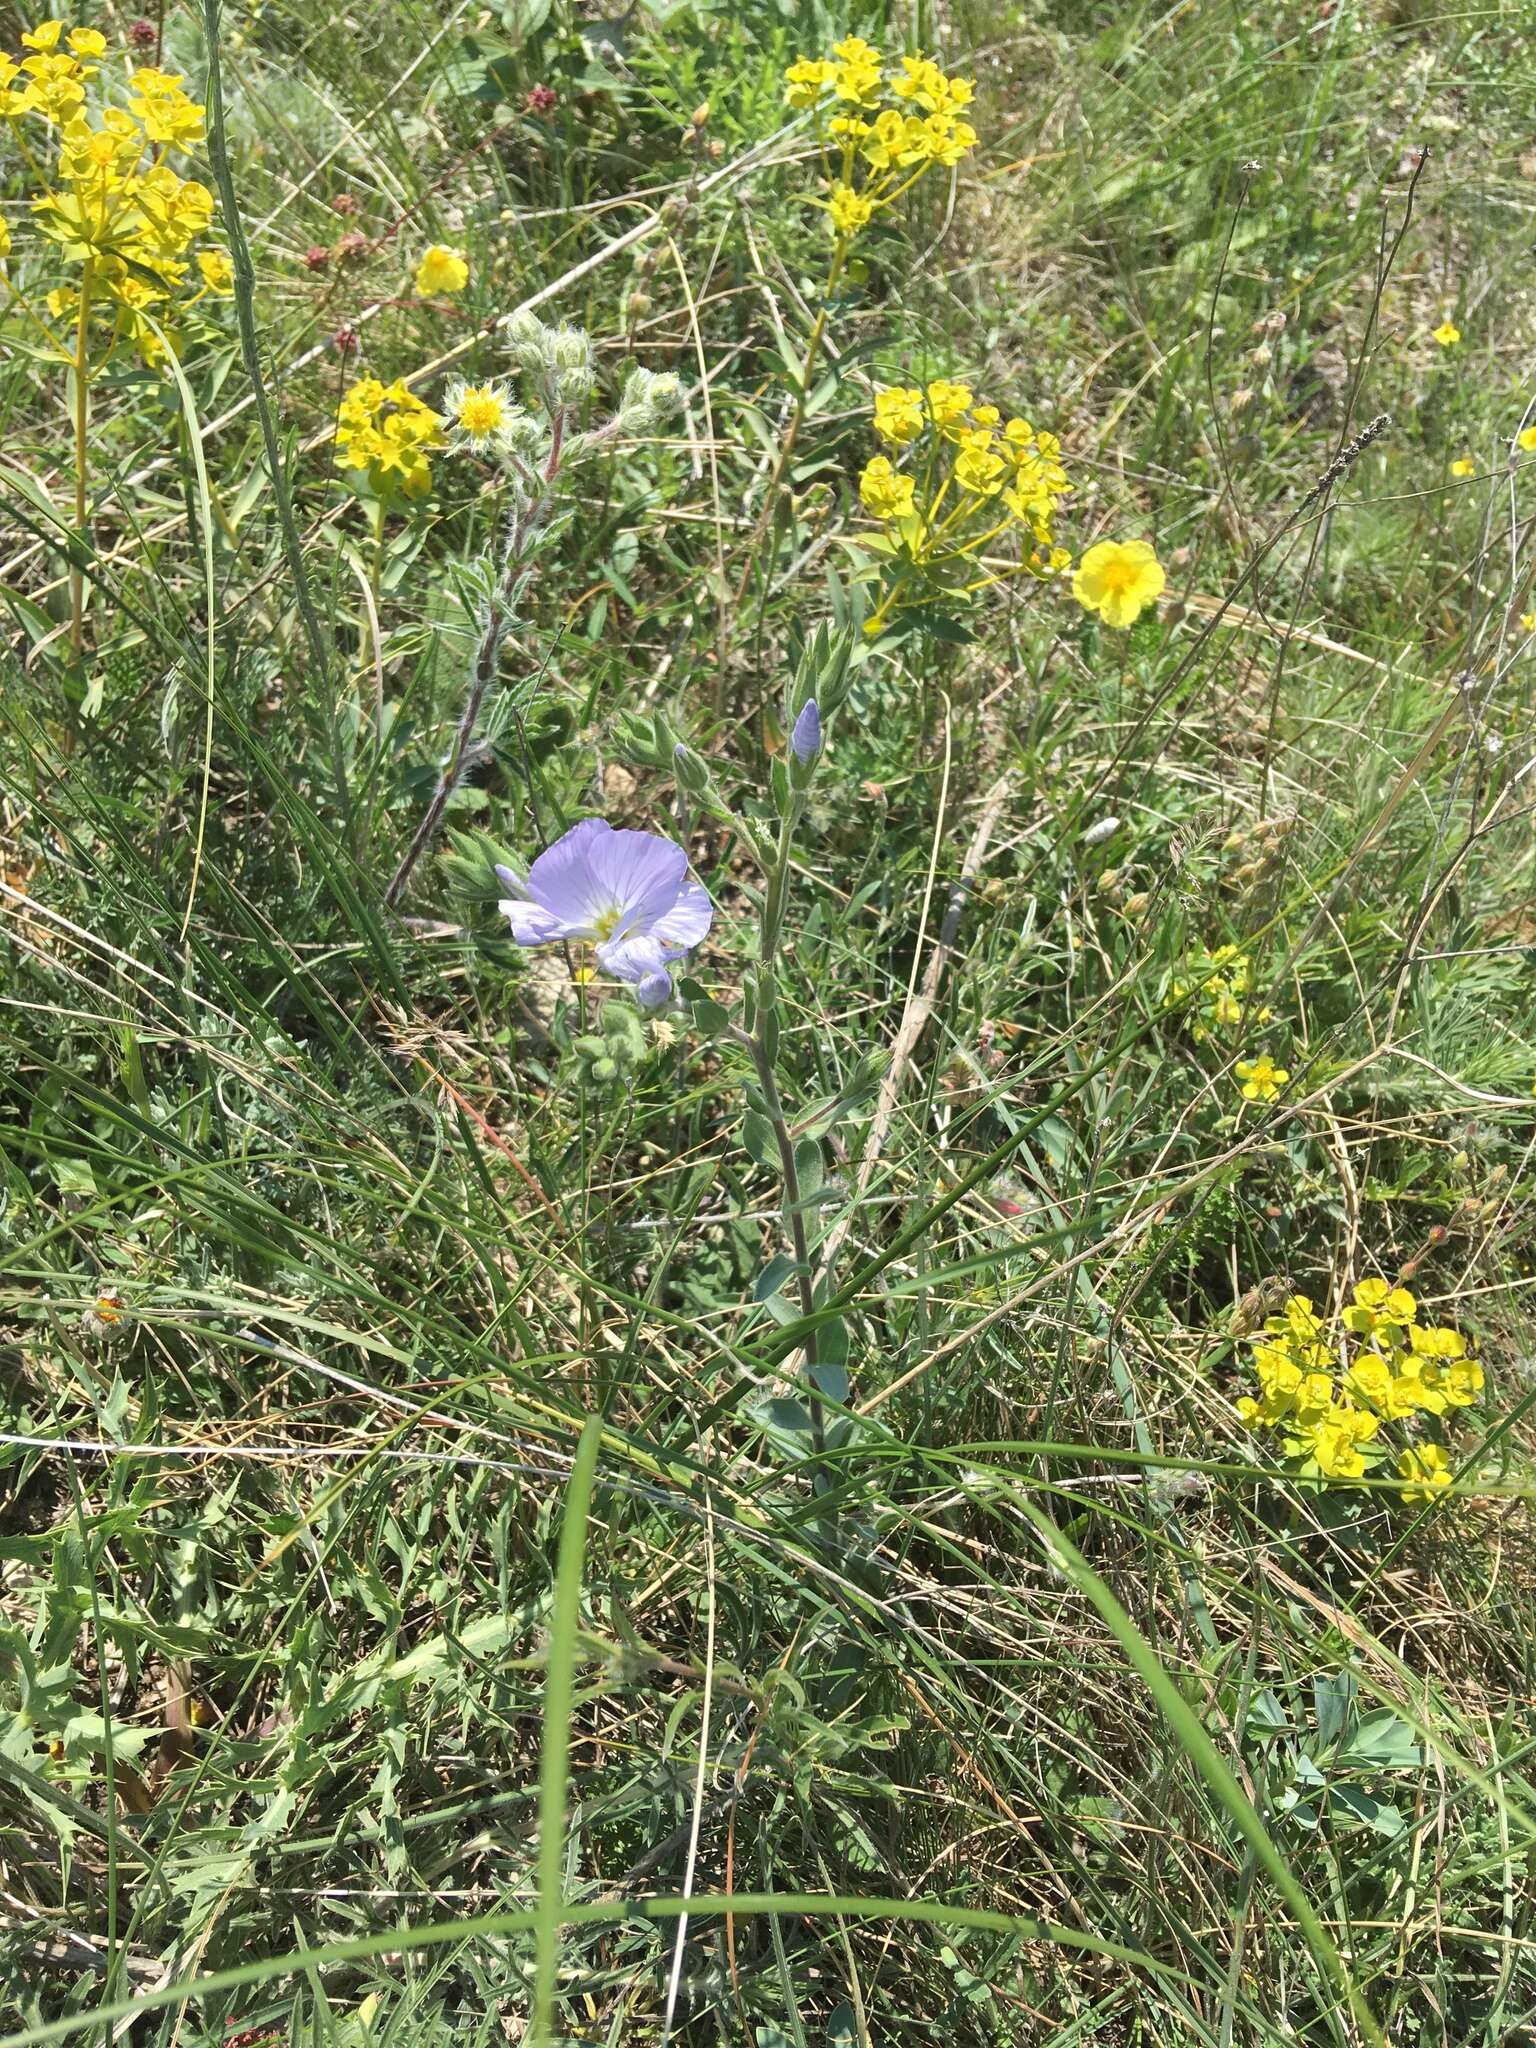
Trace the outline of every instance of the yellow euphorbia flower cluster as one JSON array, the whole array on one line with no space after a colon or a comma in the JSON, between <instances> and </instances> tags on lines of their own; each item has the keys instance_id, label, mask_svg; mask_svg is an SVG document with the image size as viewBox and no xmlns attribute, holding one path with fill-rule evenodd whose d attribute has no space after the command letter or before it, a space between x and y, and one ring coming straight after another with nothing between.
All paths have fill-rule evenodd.
<instances>
[{"instance_id":1,"label":"yellow euphorbia flower cluster","mask_svg":"<svg viewBox=\"0 0 1536 2048\"><path fill-rule=\"evenodd\" d=\"M1190 964L1192 980L1174 979L1169 992L1175 1001L1198 996L1190 1033L1198 1043L1216 1036L1228 1036L1243 1022L1250 985L1250 958L1228 943L1210 952L1197 951ZM1273 1012L1268 1006L1251 1013L1250 1021L1262 1024L1271 1020Z\"/></svg>"},{"instance_id":2,"label":"yellow euphorbia flower cluster","mask_svg":"<svg viewBox=\"0 0 1536 2048\"><path fill-rule=\"evenodd\" d=\"M417 499L430 488L431 472L428 451L441 443L442 418L398 380L387 386L375 378L364 378L350 386L338 409L336 429L337 467L364 475L370 488L381 501L398 495Z\"/></svg>"},{"instance_id":3,"label":"yellow euphorbia flower cluster","mask_svg":"<svg viewBox=\"0 0 1536 2048\"><path fill-rule=\"evenodd\" d=\"M21 36L29 54L18 61L0 52L0 118L15 124L24 154L37 171L41 189L31 202L37 228L63 261L79 268L78 280L47 293L48 313L76 325L75 367L83 370L93 312L110 312L113 324L106 352L126 337L152 365L164 351L142 313L232 290L228 255L215 249L198 252L195 271L185 258L212 221L214 196L200 181L181 178L165 159L167 150L185 150L203 139L205 110L185 93L181 76L150 67L130 73L126 106L105 104L93 116L87 105L87 81L97 74L107 44L101 32L47 20ZM26 141L23 125L33 118L56 131L56 166L51 179Z\"/></svg>"},{"instance_id":4,"label":"yellow euphorbia flower cluster","mask_svg":"<svg viewBox=\"0 0 1536 2048\"><path fill-rule=\"evenodd\" d=\"M895 607L964 596L1020 570L1044 578L1067 567L1071 556L1054 544L1053 523L1058 501L1071 489L1056 437L1015 416L1004 422L997 407L976 403L971 387L941 378L921 388L896 387L876 393L872 427L891 453L874 456L861 472L860 503L882 530L862 544L890 561L889 587L868 628L877 632ZM1021 532L1024 545L1015 561L981 560L981 551L1012 529Z\"/></svg>"},{"instance_id":5,"label":"yellow euphorbia flower cluster","mask_svg":"<svg viewBox=\"0 0 1536 2048\"><path fill-rule=\"evenodd\" d=\"M977 144L976 130L962 116L974 93L971 81L947 76L935 62L921 55L905 57L888 68L882 53L860 38L850 36L835 46L830 59L800 59L785 72L785 100L791 108L811 111L822 146L828 195L824 203L835 240L845 248L878 211L898 198L933 164L956 166Z\"/></svg>"},{"instance_id":6,"label":"yellow euphorbia flower cluster","mask_svg":"<svg viewBox=\"0 0 1536 2048\"><path fill-rule=\"evenodd\" d=\"M1416 1300L1408 1289L1371 1278L1355 1286L1352 1303L1327 1325L1308 1297L1295 1294L1252 1342L1260 1396L1240 1398L1236 1411L1251 1428L1279 1431L1284 1451L1303 1475L1333 1479L1357 1479L1385 1453L1376 1443L1383 1428L1424 1413L1438 1418L1478 1400L1485 1376L1455 1329L1418 1324ZM1439 1443L1422 1441L1399 1448L1397 1476L1417 1483L1404 1491L1407 1500L1426 1499L1451 1482L1450 1459Z\"/></svg>"}]
</instances>

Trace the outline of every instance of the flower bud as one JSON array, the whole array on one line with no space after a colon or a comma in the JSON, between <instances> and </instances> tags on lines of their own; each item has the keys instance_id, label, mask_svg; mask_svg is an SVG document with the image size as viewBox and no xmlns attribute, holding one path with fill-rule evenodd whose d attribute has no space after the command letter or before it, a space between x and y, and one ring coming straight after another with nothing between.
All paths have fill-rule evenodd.
<instances>
[{"instance_id":1,"label":"flower bud","mask_svg":"<svg viewBox=\"0 0 1536 2048\"><path fill-rule=\"evenodd\" d=\"M636 996L641 1009L647 1011L659 1009L670 1001L673 991L671 975L661 968L647 975L636 985Z\"/></svg>"},{"instance_id":2,"label":"flower bud","mask_svg":"<svg viewBox=\"0 0 1536 2048\"><path fill-rule=\"evenodd\" d=\"M810 768L822 749L822 729L817 701L813 696L805 703L794 724L789 743L791 753L801 768Z\"/></svg>"},{"instance_id":3,"label":"flower bud","mask_svg":"<svg viewBox=\"0 0 1536 2048\"><path fill-rule=\"evenodd\" d=\"M673 767L674 777L679 787L695 797L704 797L709 790L711 779L708 765L698 753L680 740L673 749Z\"/></svg>"}]
</instances>

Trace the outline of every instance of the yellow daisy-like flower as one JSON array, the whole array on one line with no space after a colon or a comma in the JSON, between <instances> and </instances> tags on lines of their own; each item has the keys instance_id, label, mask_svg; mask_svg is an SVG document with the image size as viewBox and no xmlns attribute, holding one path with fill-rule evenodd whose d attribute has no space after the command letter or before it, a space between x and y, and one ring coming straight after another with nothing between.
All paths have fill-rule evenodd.
<instances>
[{"instance_id":1,"label":"yellow daisy-like flower","mask_svg":"<svg viewBox=\"0 0 1536 2048\"><path fill-rule=\"evenodd\" d=\"M1121 542L1103 541L1088 549L1079 564L1073 579L1073 594L1084 608L1097 613L1104 623L1119 630L1131 627L1146 607L1154 603L1165 588L1166 576L1150 543L1143 541Z\"/></svg>"},{"instance_id":2,"label":"yellow daisy-like flower","mask_svg":"<svg viewBox=\"0 0 1536 2048\"><path fill-rule=\"evenodd\" d=\"M1527 453L1536 452L1536 423L1523 428L1516 438L1516 444L1522 451Z\"/></svg>"},{"instance_id":3,"label":"yellow daisy-like flower","mask_svg":"<svg viewBox=\"0 0 1536 2048\"><path fill-rule=\"evenodd\" d=\"M860 478L860 498L863 505L875 518L884 522L905 518L914 511L914 485L912 479L897 472L887 457L877 455L867 464Z\"/></svg>"},{"instance_id":4,"label":"yellow daisy-like flower","mask_svg":"<svg viewBox=\"0 0 1536 2048\"><path fill-rule=\"evenodd\" d=\"M1244 1099L1268 1103L1278 1098L1282 1088L1290 1079L1289 1071L1276 1066L1266 1054L1252 1061L1237 1061L1234 1071Z\"/></svg>"},{"instance_id":5,"label":"yellow daisy-like flower","mask_svg":"<svg viewBox=\"0 0 1536 2048\"><path fill-rule=\"evenodd\" d=\"M464 290L469 280L469 267L462 253L441 245L432 245L424 253L415 272L414 289L419 296L454 295Z\"/></svg>"},{"instance_id":6,"label":"yellow daisy-like flower","mask_svg":"<svg viewBox=\"0 0 1536 2048\"><path fill-rule=\"evenodd\" d=\"M1439 1492L1449 1487L1452 1480L1450 1461L1445 1450L1437 1444L1427 1443L1403 1451L1397 1462L1398 1477L1414 1483L1404 1487L1402 1498L1407 1504L1428 1503Z\"/></svg>"},{"instance_id":7,"label":"yellow daisy-like flower","mask_svg":"<svg viewBox=\"0 0 1536 2048\"><path fill-rule=\"evenodd\" d=\"M893 387L876 394L873 407L873 428L880 438L895 446L903 446L921 434L924 422L923 394L920 390L908 387Z\"/></svg>"},{"instance_id":8,"label":"yellow daisy-like flower","mask_svg":"<svg viewBox=\"0 0 1536 2048\"><path fill-rule=\"evenodd\" d=\"M1432 333L1431 337L1442 349L1456 346L1462 339L1461 331L1448 316Z\"/></svg>"},{"instance_id":9,"label":"yellow daisy-like flower","mask_svg":"<svg viewBox=\"0 0 1536 2048\"><path fill-rule=\"evenodd\" d=\"M1475 474L1476 464L1472 458L1463 456L1452 461L1450 465L1450 473L1456 477L1467 477Z\"/></svg>"}]
</instances>

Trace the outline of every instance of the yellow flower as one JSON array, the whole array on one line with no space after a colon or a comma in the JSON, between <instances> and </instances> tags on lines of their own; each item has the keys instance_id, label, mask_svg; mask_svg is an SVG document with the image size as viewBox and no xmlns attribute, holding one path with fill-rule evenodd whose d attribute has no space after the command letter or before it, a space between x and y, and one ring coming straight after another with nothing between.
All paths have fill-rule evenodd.
<instances>
[{"instance_id":1,"label":"yellow flower","mask_svg":"<svg viewBox=\"0 0 1536 2048\"><path fill-rule=\"evenodd\" d=\"M465 289L469 278L469 266L461 253L441 245L432 245L423 253L415 273L414 288L417 294L423 297L441 294L454 295Z\"/></svg>"},{"instance_id":2,"label":"yellow flower","mask_svg":"<svg viewBox=\"0 0 1536 2048\"><path fill-rule=\"evenodd\" d=\"M63 27L62 21L54 18L38 24L34 30L23 32L20 39L23 47L48 55L57 49Z\"/></svg>"},{"instance_id":3,"label":"yellow flower","mask_svg":"<svg viewBox=\"0 0 1536 2048\"><path fill-rule=\"evenodd\" d=\"M442 420L399 380L387 387L371 377L355 383L344 396L338 409L336 439L338 467L364 474L373 490L385 497L397 490L408 497L420 496L430 487L430 465L425 451L437 443Z\"/></svg>"},{"instance_id":4,"label":"yellow flower","mask_svg":"<svg viewBox=\"0 0 1536 2048\"><path fill-rule=\"evenodd\" d=\"M914 511L914 485L912 479L897 472L887 457L877 456L867 464L860 478L860 497L865 509L882 522L905 518Z\"/></svg>"},{"instance_id":5,"label":"yellow flower","mask_svg":"<svg viewBox=\"0 0 1536 2048\"><path fill-rule=\"evenodd\" d=\"M1400 1286L1395 1287L1382 1278L1372 1277L1358 1283L1354 1289L1354 1303L1361 1309L1383 1321L1404 1326L1411 1324L1416 1313L1416 1300L1409 1290ZM1347 1310L1344 1319L1351 1328L1355 1327Z\"/></svg>"},{"instance_id":6,"label":"yellow flower","mask_svg":"<svg viewBox=\"0 0 1536 2048\"><path fill-rule=\"evenodd\" d=\"M461 395L454 413L454 424L467 434L481 436L495 433L504 423L506 406L503 395L491 386L468 386Z\"/></svg>"},{"instance_id":7,"label":"yellow flower","mask_svg":"<svg viewBox=\"0 0 1536 2048\"><path fill-rule=\"evenodd\" d=\"M1432 333L1432 339L1442 348L1449 348L1459 343L1462 338L1460 329L1447 317Z\"/></svg>"},{"instance_id":8,"label":"yellow flower","mask_svg":"<svg viewBox=\"0 0 1536 2048\"><path fill-rule=\"evenodd\" d=\"M928 383L927 396L930 416L936 428L950 439L958 439L974 396L972 388L943 379Z\"/></svg>"},{"instance_id":9,"label":"yellow flower","mask_svg":"<svg viewBox=\"0 0 1536 2048\"><path fill-rule=\"evenodd\" d=\"M826 87L831 83L836 68L830 61L815 59L800 59L785 71L785 101L792 108L802 110L814 107L820 100Z\"/></svg>"},{"instance_id":10,"label":"yellow flower","mask_svg":"<svg viewBox=\"0 0 1536 2048\"><path fill-rule=\"evenodd\" d=\"M1476 469L1476 463L1469 457L1463 456L1452 461L1450 465L1450 473L1456 477L1465 477L1473 475Z\"/></svg>"},{"instance_id":11,"label":"yellow flower","mask_svg":"<svg viewBox=\"0 0 1536 2048\"><path fill-rule=\"evenodd\" d=\"M923 395L920 390L908 387L893 387L875 394L873 409L873 427L878 436L894 446L902 446L916 438L924 424Z\"/></svg>"},{"instance_id":12,"label":"yellow flower","mask_svg":"<svg viewBox=\"0 0 1536 2048\"><path fill-rule=\"evenodd\" d=\"M1405 1503L1430 1502L1438 1492L1450 1486L1452 1477L1448 1455L1442 1447L1432 1442L1403 1451L1397 1462L1397 1473L1401 1479L1415 1483L1404 1487L1402 1497Z\"/></svg>"},{"instance_id":13,"label":"yellow flower","mask_svg":"<svg viewBox=\"0 0 1536 2048\"><path fill-rule=\"evenodd\" d=\"M12 244L10 231L8 223L0 216L0 260L4 260L11 252Z\"/></svg>"},{"instance_id":14,"label":"yellow flower","mask_svg":"<svg viewBox=\"0 0 1536 2048\"><path fill-rule=\"evenodd\" d=\"M75 55L82 58L101 58L106 52L106 37L99 31L85 27L70 30L67 37L68 46Z\"/></svg>"},{"instance_id":15,"label":"yellow flower","mask_svg":"<svg viewBox=\"0 0 1536 2048\"><path fill-rule=\"evenodd\" d=\"M1536 423L1523 428L1516 438L1516 445L1524 452L1536 452Z\"/></svg>"},{"instance_id":16,"label":"yellow flower","mask_svg":"<svg viewBox=\"0 0 1536 2048\"><path fill-rule=\"evenodd\" d=\"M1107 625L1122 629L1131 627L1146 607L1154 602L1165 587L1166 577L1150 543L1143 541L1124 543L1104 540L1091 547L1083 557L1074 576L1073 594L1086 609L1096 612Z\"/></svg>"},{"instance_id":17,"label":"yellow flower","mask_svg":"<svg viewBox=\"0 0 1536 2048\"><path fill-rule=\"evenodd\" d=\"M1522 630L1529 633L1536 632L1536 612L1521 613L1519 622Z\"/></svg>"},{"instance_id":18,"label":"yellow flower","mask_svg":"<svg viewBox=\"0 0 1536 2048\"><path fill-rule=\"evenodd\" d=\"M1277 1098L1290 1077L1288 1070L1276 1067L1266 1054L1253 1061L1237 1061L1234 1071L1245 1100L1269 1102Z\"/></svg>"},{"instance_id":19,"label":"yellow flower","mask_svg":"<svg viewBox=\"0 0 1536 2048\"><path fill-rule=\"evenodd\" d=\"M1002 489L1002 480L1008 470L1004 458L993 451L991 434L983 430L968 430L960 436L960 451L955 460L953 471L955 481L962 490L981 497L995 497Z\"/></svg>"},{"instance_id":20,"label":"yellow flower","mask_svg":"<svg viewBox=\"0 0 1536 2048\"><path fill-rule=\"evenodd\" d=\"M834 232L841 238L850 238L868 224L874 210L873 202L844 183L833 184L828 203L828 210Z\"/></svg>"},{"instance_id":21,"label":"yellow flower","mask_svg":"<svg viewBox=\"0 0 1536 2048\"><path fill-rule=\"evenodd\" d=\"M197 143L203 137L205 108L193 102L182 89L183 77L150 67L138 69L132 74L129 110L142 123L146 136L152 142L184 147Z\"/></svg>"},{"instance_id":22,"label":"yellow flower","mask_svg":"<svg viewBox=\"0 0 1536 2048\"><path fill-rule=\"evenodd\" d=\"M848 37L834 47L833 55L838 61L832 79L834 93L838 99L857 105L871 106L878 96L882 75L882 58L880 52L858 37Z\"/></svg>"},{"instance_id":23,"label":"yellow flower","mask_svg":"<svg viewBox=\"0 0 1536 2048\"><path fill-rule=\"evenodd\" d=\"M212 294L220 296L230 295L233 290L233 267L229 255L224 250L199 251L197 261L205 289Z\"/></svg>"},{"instance_id":24,"label":"yellow flower","mask_svg":"<svg viewBox=\"0 0 1536 2048\"><path fill-rule=\"evenodd\" d=\"M455 380L448 386L445 403L456 446L469 448L476 453L504 453L509 432L515 422L523 417L506 383L499 381L476 384Z\"/></svg>"}]
</instances>

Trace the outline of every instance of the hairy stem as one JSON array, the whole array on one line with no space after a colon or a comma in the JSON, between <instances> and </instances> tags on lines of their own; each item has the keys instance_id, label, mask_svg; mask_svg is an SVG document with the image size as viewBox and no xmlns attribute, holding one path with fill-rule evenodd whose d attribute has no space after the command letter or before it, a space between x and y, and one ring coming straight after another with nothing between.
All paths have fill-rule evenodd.
<instances>
[{"instance_id":1,"label":"hairy stem","mask_svg":"<svg viewBox=\"0 0 1536 2048\"><path fill-rule=\"evenodd\" d=\"M512 616L514 594L530 547L546 521L553 502L564 442L565 414L561 408L553 416L549 456L540 477L537 496L511 515L497 587L490 600L471 667L468 692L447 758L433 796L384 894L384 905L393 907L421 856L437 832L448 805L463 776L470 747L490 683L496 675L502 642Z\"/></svg>"}]
</instances>

